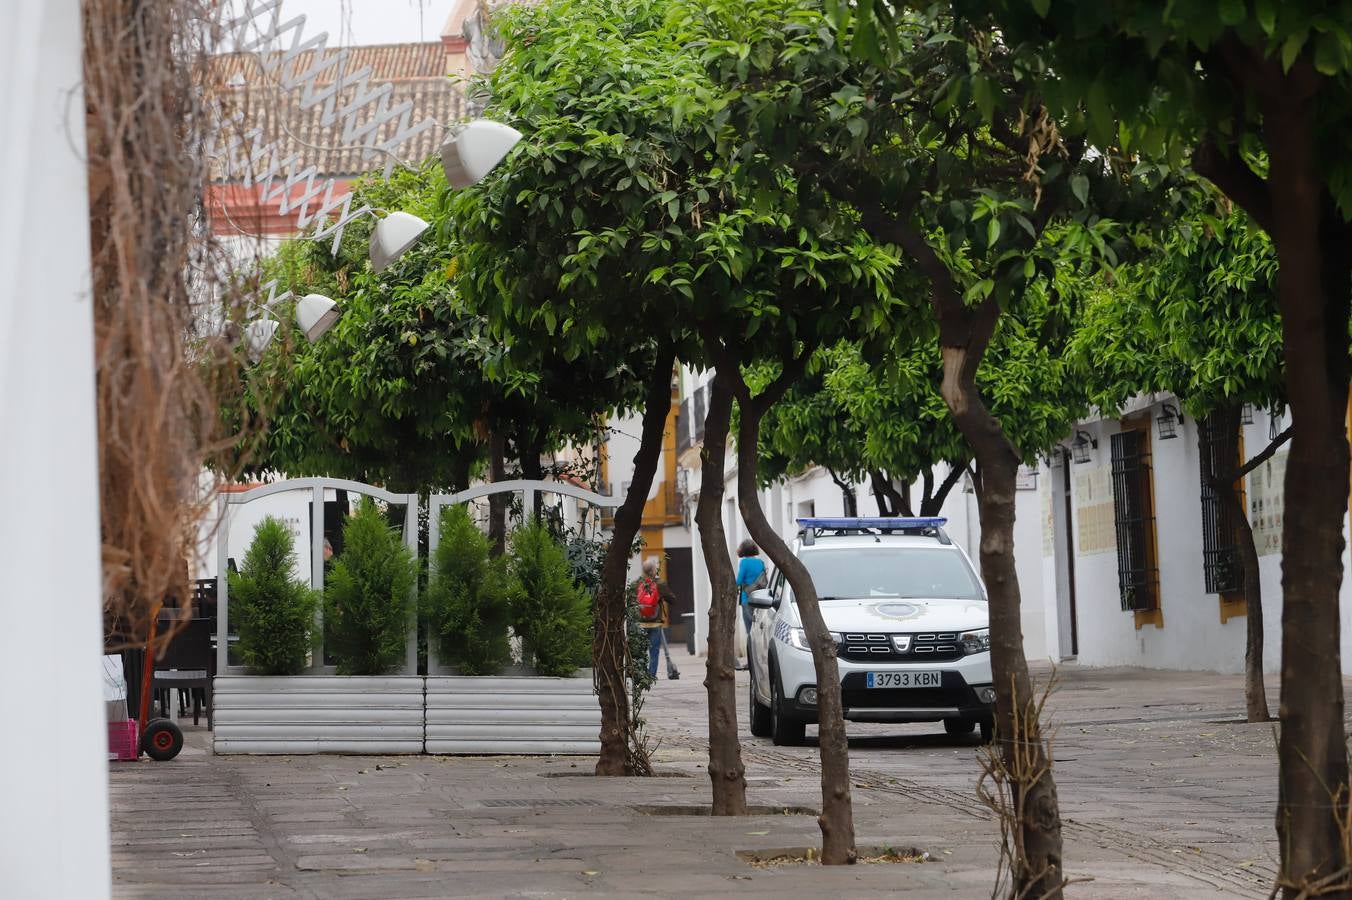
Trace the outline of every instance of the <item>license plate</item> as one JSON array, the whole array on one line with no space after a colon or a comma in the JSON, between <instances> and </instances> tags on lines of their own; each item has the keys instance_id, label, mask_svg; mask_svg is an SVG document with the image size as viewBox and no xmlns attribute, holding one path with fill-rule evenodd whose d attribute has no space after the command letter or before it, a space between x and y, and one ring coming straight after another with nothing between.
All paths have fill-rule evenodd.
<instances>
[{"instance_id":1,"label":"license plate","mask_svg":"<svg viewBox=\"0 0 1352 900\"><path fill-rule=\"evenodd\" d=\"M942 686L941 672L917 672L905 671L903 672L869 672L866 676L866 688L919 688L938 687Z\"/></svg>"}]
</instances>

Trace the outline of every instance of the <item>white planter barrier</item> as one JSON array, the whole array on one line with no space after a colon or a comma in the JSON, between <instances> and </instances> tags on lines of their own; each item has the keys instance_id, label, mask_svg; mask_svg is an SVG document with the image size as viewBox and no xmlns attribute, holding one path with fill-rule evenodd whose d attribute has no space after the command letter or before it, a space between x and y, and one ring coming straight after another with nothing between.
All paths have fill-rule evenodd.
<instances>
[{"instance_id":1,"label":"white planter barrier","mask_svg":"<svg viewBox=\"0 0 1352 900\"><path fill-rule=\"evenodd\" d=\"M427 678L426 703L426 752L436 754L530 755L539 754L570 754L593 755L599 753L600 708L590 677L562 678L536 677L434 676Z\"/></svg>"},{"instance_id":2,"label":"white planter barrier","mask_svg":"<svg viewBox=\"0 0 1352 900\"><path fill-rule=\"evenodd\" d=\"M214 682L214 751L218 754L305 754L328 753L373 754L420 754L424 745L424 678L420 676L357 676L303 675L279 677L259 676L217 676Z\"/></svg>"}]
</instances>

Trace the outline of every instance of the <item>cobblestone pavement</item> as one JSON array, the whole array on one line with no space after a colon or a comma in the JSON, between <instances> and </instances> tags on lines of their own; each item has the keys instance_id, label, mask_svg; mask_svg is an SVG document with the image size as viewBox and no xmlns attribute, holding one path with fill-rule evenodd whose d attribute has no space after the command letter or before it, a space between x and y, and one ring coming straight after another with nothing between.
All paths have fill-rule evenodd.
<instances>
[{"instance_id":1,"label":"cobblestone pavement","mask_svg":"<svg viewBox=\"0 0 1352 900\"><path fill-rule=\"evenodd\" d=\"M744 737L750 801L777 812L741 819L651 814L708 804L702 659L681 658L682 680L658 682L647 705L661 779L592 778L587 758L303 757L212 757L205 732L189 728L189 747L172 763L114 764L111 777L114 881L116 897L322 898L727 896L872 897L902 891L917 897L988 897L995 878L998 826L975 796L979 768L975 740L948 737L930 726L849 726L858 845L926 850L931 862L830 868L811 866L752 867L733 851L816 846L820 837L812 815L783 815L784 808L819 806L819 774L815 747L782 748ZM1243 725L1240 678L1193 673L1067 668L1050 703L1057 782L1066 829L1066 856L1072 896L1112 898L1262 897L1273 876L1275 761L1272 725ZM745 702L745 674L739 672L739 697Z\"/></svg>"}]
</instances>

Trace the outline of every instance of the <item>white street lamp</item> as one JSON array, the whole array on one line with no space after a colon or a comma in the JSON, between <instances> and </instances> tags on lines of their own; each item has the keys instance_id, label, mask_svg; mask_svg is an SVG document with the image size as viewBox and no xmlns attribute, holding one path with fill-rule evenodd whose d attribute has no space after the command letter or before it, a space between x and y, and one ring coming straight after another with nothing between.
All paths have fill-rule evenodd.
<instances>
[{"instance_id":1,"label":"white street lamp","mask_svg":"<svg viewBox=\"0 0 1352 900\"><path fill-rule=\"evenodd\" d=\"M440 153L448 182L454 188L468 187L482 180L522 138L521 133L512 127L491 120L479 119L470 122L453 132L441 145ZM369 253L374 273L380 273L416 243L429 226L427 222L409 213L396 211L379 217L370 239ZM319 294L308 294L295 303L296 322L310 342L315 342L333 326L342 313L333 299ZM277 332L280 323L265 316L244 326L244 341L251 359L256 363ZM385 211L364 207L345 218L344 222L365 214L376 216ZM289 295L270 298L266 305L270 309Z\"/></svg>"},{"instance_id":2,"label":"white street lamp","mask_svg":"<svg viewBox=\"0 0 1352 900\"><path fill-rule=\"evenodd\" d=\"M295 310L296 322L311 343L315 342L335 324L341 313L335 301L323 295L311 293L307 295L297 302Z\"/></svg>"},{"instance_id":3,"label":"white street lamp","mask_svg":"<svg viewBox=\"0 0 1352 900\"><path fill-rule=\"evenodd\" d=\"M304 296L296 302L294 311L296 323L310 342L314 342L331 329L342 313L334 300L323 295L312 293ZM276 334L280 322L265 315L246 324L243 329L243 340L250 359L257 363ZM273 298L264 305L270 312L280 303L292 297L289 292Z\"/></svg>"},{"instance_id":4,"label":"white street lamp","mask_svg":"<svg viewBox=\"0 0 1352 900\"><path fill-rule=\"evenodd\" d=\"M402 211L395 211L379 220L371 235L370 242L370 257L374 273L379 273L417 242L422 233L429 227L428 223L416 216Z\"/></svg>"},{"instance_id":5,"label":"white street lamp","mask_svg":"<svg viewBox=\"0 0 1352 900\"><path fill-rule=\"evenodd\" d=\"M249 358L255 363L260 360L266 348L273 338L279 324L276 320L264 317L248 323L243 327L243 338Z\"/></svg>"},{"instance_id":6,"label":"white street lamp","mask_svg":"<svg viewBox=\"0 0 1352 900\"><path fill-rule=\"evenodd\" d=\"M455 188L468 187L482 180L522 138L522 134L514 128L492 120L476 119L453 133L441 144L440 153L448 183Z\"/></svg>"}]
</instances>

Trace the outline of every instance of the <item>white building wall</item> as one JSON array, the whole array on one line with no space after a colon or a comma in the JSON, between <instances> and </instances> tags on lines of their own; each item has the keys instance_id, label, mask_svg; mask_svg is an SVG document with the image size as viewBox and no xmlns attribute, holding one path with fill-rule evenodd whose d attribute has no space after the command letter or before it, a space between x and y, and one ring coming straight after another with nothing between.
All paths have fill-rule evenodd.
<instances>
[{"instance_id":1,"label":"white building wall","mask_svg":"<svg viewBox=\"0 0 1352 900\"><path fill-rule=\"evenodd\" d=\"M7 173L7 207L0 221L0 420L5 431L0 450L0 556L0 612L8 626L0 631L0 717L12 729L0 752L0 895L13 898L102 900L110 894L107 739L102 651L102 586L92 313L80 6L75 0L0 4L0 115L7 128L0 149L0 169Z\"/></svg>"},{"instance_id":2,"label":"white building wall","mask_svg":"<svg viewBox=\"0 0 1352 900\"><path fill-rule=\"evenodd\" d=\"M1112 528L1110 437L1122 430L1119 420L1088 422L1079 428L1099 441L1086 464L1071 464L1072 508L1068 523L1062 519L1060 486L1064 473L1061 461L1042 468L1043 535L1040 557L1044 609L1049 610L1048 642L1061 656L1069 653L1069 622L1064 566L1058 566L1056 553L1065 551L1067 526L1073 539L1079 664L1093 666L1131 666L1238 673L1242 672L1247 622L1242 614L1222 623L1218 595L1205 593L1197 422L1187 415L1174 440L1160 440L1154 420L1160 406L1148 406L1152 422L1152 457L1162 625L1135 626L1136 616L1120 609L1115 536L1109 544L1095 538L1103 524L1102 512L1086 499L1090 491L1108 486L1107 526ZM1280 521L1275 520L1271 482L1281 483L1284 450L1271 462L1245 482L1251 512L1261 498L1269 527L1259 533L1265 633L1264 667L1268 672L1278 672L1280 657ZM1268 444L1269 419L1261 410L1244 432L1246 456L1252 456ZM1352 673L1347 654L1352 642L1352 626L1345 618L1341 625L1344 673ZM1341 594L1345 603L1351 590L1345 577ZM1345 548L1344 568L1352 562Z\"/></svg>"}]
</instances>

